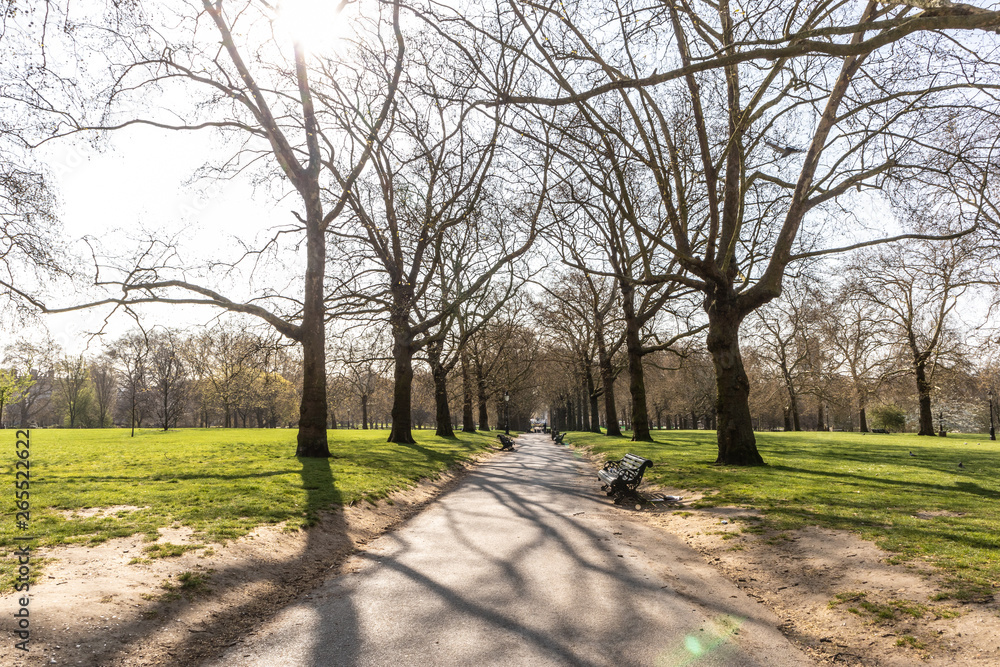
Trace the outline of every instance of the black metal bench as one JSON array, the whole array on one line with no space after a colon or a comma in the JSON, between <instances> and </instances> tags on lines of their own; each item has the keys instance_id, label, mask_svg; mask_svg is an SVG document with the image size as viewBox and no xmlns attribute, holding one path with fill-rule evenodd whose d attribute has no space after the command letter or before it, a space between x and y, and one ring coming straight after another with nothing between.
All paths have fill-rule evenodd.
<instances>
[{"instance_id":1,"label":"black metal bench","mask_svg":"<svg viewBox=\"0 0 1000 667\"><path fill-rule=\"evenodd\" d=\"M563 433L559 433L554 439L555 444L563 444L563 440L565 436L565 432L561 432Z\"/></svg>"},{"instance_id":2,"label":"black metal bench","mask_svg":"<svg viewBox=\"0 0 1000 667\"><path fill-rule=\"evenodd\" d=\"M628 452L620 461L608 461L602 470L598 471L598 477L603 484L602 490L606 491L608 496L613 497L616 504L620 504L627 499L643 502L637 491L645 470L653 466L652 461Z\"/></svg>"},{"instance_id":3,"label":"black metal bench","mask_svg":"<svg viewBox=\"0 0 1000 667\"><path fill-rule=\"evenodd\" d=\"M872 428L871 433L876 434L888 434L891 432L887 429L873 429Z\"/></svg>"},{"instance_id":4,"label":"black metal bench","mask_svg":"<svg viewBox=\"0 0 1000 667\"><path fill-rule=\"evenodd\" d=\"M498 437L501 443L501 451L505 450L512 451L514 450L514 439L504 434L499 434Z\"/></svg>"}]
</instances>

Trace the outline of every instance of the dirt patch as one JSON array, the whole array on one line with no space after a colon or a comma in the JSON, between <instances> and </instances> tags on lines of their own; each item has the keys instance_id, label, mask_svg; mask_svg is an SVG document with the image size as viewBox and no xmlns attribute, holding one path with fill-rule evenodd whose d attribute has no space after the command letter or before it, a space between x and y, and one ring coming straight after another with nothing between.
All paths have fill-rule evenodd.
<instances>
[{"instance_id":1,"label":"dirt patch","mask_svg":"<svg viewBox=\"0 0 1000 667\"><path fill-rule=\"evenodd\" d=\"M705 559L738 585L750 597L770 608L782 621L781 630L821 662L828 664L907 667L917 663L928 665L1000 665L1000 606L995 602L984 604L962 604L934 599L943 590L941 574L933 568L916 564L891 564L891 555L851 533L814 527L780 533L761 529L758 511L733 507L704 509L682 507L636 513L655 525L678 535L704 555Z\"/></svg>"},{"instance_id":2,"label":"dirt patch","mask_svg":"<svg viewBox=\"0 0 1000 667\"><path fill-rule=\"evenodd\" d=\"M96 546L68 545L38 551L35 562L46 558L41 580L30 589L30 654L15 649L14 631L7 622L0 636L0 665L62 664L107 667L161 665L193 665L240 641L242 636L292 600L306 593L327 577L338 572L348 556L379 535L408 519L441 493L452 487L470 466L465 466L375 504L365 502L324 514L318 524L307 531L286 531L283 525L259 527L245 537L225 544L205 544L183 526L163 527L156 543L145 542L142 535L113 539ZM131 505L75 511L75 516L110 516L118 512L142 509ZM18 594L13 593L0 597L0 610L16 611Z\"/></svg>"},{"instance_id":3,"label":"dirt patch","mask_svg":"<svg viewBox=\"0 0 1000 667\"><path fill-rule=\"evenodd\" d=\"M67 519L103 518L113 516L123 512L131 512L148 509L148 506L143 507L128 505L116 505L114 506L87 508L57 511L60 515Z\"/></svg>"}]
</instances>

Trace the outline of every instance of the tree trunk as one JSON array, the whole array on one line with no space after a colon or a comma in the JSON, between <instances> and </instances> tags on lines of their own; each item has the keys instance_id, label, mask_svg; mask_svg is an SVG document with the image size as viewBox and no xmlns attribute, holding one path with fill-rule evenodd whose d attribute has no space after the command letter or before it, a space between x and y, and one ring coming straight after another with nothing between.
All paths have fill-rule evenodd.
<instances>
[{"instance_id":1,"label":"tree trunk","mask_svg":"<svg viewBox=\"0 0 1000 667\"><path fill-rule=\"evenodd\" d=\"M606 430L606 436L622 437L622 433L620 428L614 392L615 377L611 359L607 352L602 330L596 330L595 334L597 339L599 364L604 395Z\"/></svg>"},{"instance_id":2,"label":"tree trunk","mask_svg":"<svg viewBox=\"0 0 1000 667\"><path fill-rule=\"evenodd\" d=\"M413 342L413 334L408 321L413 295L408 286L398 287L394 294L391 321L393 337L394 380L393 399L391 411L391 429L388 442L408 444L416 443L412 435L412 396L413 368L412 359L414 351Z\"/></svg>"},{"instance_id":3,"label":"tree trunk","mask_svg":"<svg viewBox=\"0 0 1000 667\"><path fill-rule=\"evenodd\" d=\"M299 418L296 457L328 458L330 454L327 438L327 386L326 382L324 285L326 254L326 238L320 226L320 213L309 212L306 223L307 259L301 327L301 342L303 354L303 382ZM319 207L318 193L310 206Z\"/></svg>"},{"instance_id":4,"label":"tree trunk","mask_svg":"<svg viewBox=\"0 0 1000 667\"><path fill-rule=\"evenodd\" d=\"M712 355L717 381L718 457L716 463L722 465L763 465L764 461L757 450L749 406L749 381L743 365L739 344L739 329L743 316L733 306L711 297L705 302L709 320L708 349Z\"/></svg>"},{"instance_id":5,"label":"tree trunk","mask_svg":"<svg viewBox=\"0 0 1000 667\"><path fill-rule=\"evenodd\" d=\"M428 357L432 371L436 408L436 435L440 437L454 437L447 390L447 379L448 371L441 363L441 341L434 341L428 347Z\"/></svg>"},{"instance_id":6,"label":"tree trunk","mask_svg":"<svg viewBox=\"0 0 1000 667\"><path fill-rule=\"evenodd\" d=\"M859 422L859 427L860 431L865 433L869 432L866 411L866 406L863 401L860 397L858 400Z\"/></svg>"},{"instance_id":7,"label":"tree trunk","mask_svg":"<svg viewBox=\"0 0 1000 667\"><path fill-rule=\"evenodd\" d=\"M822 400L818 401L817 418L817 430L822 431L826 430L826 420L825 407Z\"/></svg>"},{"instance_id":8,"label":"tree trunk","mask_svg":"<svg viewBox=\"0 0 1000 667\"><path fill-rule=\"evenodd\" d=\"M362 429L367 431L369 427L368 412L368 396L365 392L361 397L362 421Z\"/></svg>"},{"instance_id":9,"label":"tree trunk","mask_svg":"<svg viewBox=\"0 0 1000 667\"><path fill-rule=\"evenodd\" d=\"M786 419L786 430L801 431L800 413L798 404L797 395L790 373L783 361L781 365L783 378L789 399L788 414L789 419ZM790 419L790 429L787 423Z\"/></svg>"},{"instance_id":10,"label":"tree trunk","mask_svg":"<svg viewBox=\"0 0 1000 667\"><path fill-rule=\"evenodd\" d=\"M918 391L919 415L919 430L918 435L927 435L932 436L936 435L933 424L933 417L931 401L931 394L932 388L926 377L926 362L919 360L914 363L917 387Z\"/></svg>"},{"instance_id":11,"label":"tree trunk","mask_svg":"<svg viewBox=\"0 0 1000 667\"><path fill-rule=\"evenodd\" d=\"M479 422L478 429L482 431L489 431L489 421L487 399L486 384L481 365L476 361L476 381L478 393L477 396L478 402Z\"/></svg>"},{"instance_id":12,"label":"tree trunk","mask_svg":"<svg viewBox=\"0 0 1000 667\"><path fill-rule=\"evenodd\" d=\"M590 431L596 433L600 433L599 407L598 402L598 397L595 393L595 386L593 373L591 365L587 364L586 373L587 397L589 400L590 422Z\"/></svg>"},{"instance_id":13,"label":"tree trunk","mask_svg":"<svg viewBox=\"0 0 1000 667\"><path fill-rule=\"evenodd\" d=\"M642 361L642 347L640 333L641 326L635 313L634 302L634 288L621 282L622 301L626 330L626 346L630 379L630 390L632 406L631 423L633 434L632 441L652 441L649 426Z\"/></svg>"},{"instance_id":14,"label":"tree trunk","mask_svg":"<svg viewBox=\"0 0 1000 667\"><path fill-rule=\"evenodd\" d=\"M468 357L464 352L461 356L461 366L463 390L463 432L474 433L476 430L473 411L473 388L469 368L469 362Z\"/></svg>"}]
</instances>

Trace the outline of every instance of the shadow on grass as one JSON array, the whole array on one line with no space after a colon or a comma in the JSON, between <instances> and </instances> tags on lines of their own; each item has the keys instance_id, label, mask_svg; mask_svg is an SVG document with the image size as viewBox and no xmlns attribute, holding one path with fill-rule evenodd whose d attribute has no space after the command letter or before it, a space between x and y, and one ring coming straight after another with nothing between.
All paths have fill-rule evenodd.
<instances>
[{"instance_id":1,"label":"shadow on grass","mask_svg":"<svg viewBox=\"0 0 1000 667\"><path fill-rule=\"evenodd\" d=\"M937 484L910 480L871 476L854 473L847 473L794 467L785 465L774 464L769 467L773 470L812 476L826 477L837 479L852 479L875 487L880 486L921 489L938 492L949 493L961 492L989 499L1000 499L1000 492L985 488L973 482L967 481L962 481L949 484Z\"/></svg>"},{"instance_id":2,"label":"shadow on grass","mask_svg":"<svg viewBox=\"0 0 1000 667\"><path fill-rule=\"evenodd\" d=\"M279 610L322 582L336 563L349 553L353 545L347 534L347 526L342 512L327 512L320 523L307 532L306 544L301 553L290 559L279 568L261 568L256 563L236 561L233 565L217 565L208 580L211 595L223 595L236 586L252 591L237 604L205 609L197 614L203 618L202 627L189 633L171 647L170 658L173 664L192 665L221 656L225 649L234 645L266 619L274 616ZM186 601L171 600L164 596L144 610L144 618L134 620L120 633L125 645L94 653L89 664L128 664L142 648L168 628L190 606L196 608L202 603L198 596ZM318 521L321 514L341 499L328 459L299 458L302 486L307 492L306 514L310 523ZM343 633L356 633L351 612L339 619Z\"/></svg>"}]
</instances>

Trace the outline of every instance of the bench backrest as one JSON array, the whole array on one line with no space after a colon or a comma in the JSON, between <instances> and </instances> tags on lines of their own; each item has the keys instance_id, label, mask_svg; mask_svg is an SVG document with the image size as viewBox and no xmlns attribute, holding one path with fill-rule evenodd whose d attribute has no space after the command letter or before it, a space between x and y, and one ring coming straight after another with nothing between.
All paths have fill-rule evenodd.
<instances>
[{"instance_id":1,"label":"bench backrest","mask_svg":"<svg viewBox=\"0 0 1000 667\"><path fill-rule=\"evenodd\" d=\"M639 471L643 471L645 468L654 466L651 460L629 453L627 453L620 461L619 466L622 467Z\"/></svg>"}]
</instances>

